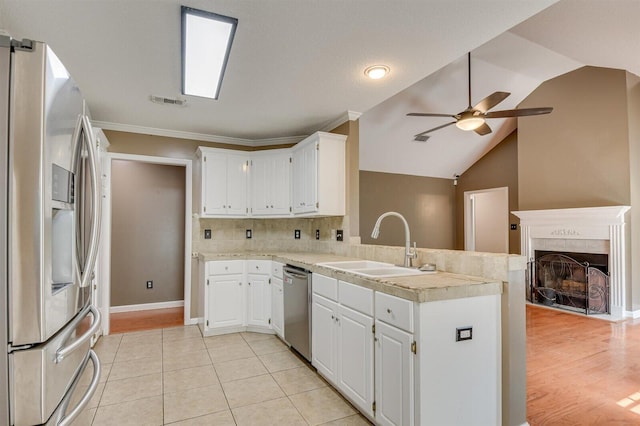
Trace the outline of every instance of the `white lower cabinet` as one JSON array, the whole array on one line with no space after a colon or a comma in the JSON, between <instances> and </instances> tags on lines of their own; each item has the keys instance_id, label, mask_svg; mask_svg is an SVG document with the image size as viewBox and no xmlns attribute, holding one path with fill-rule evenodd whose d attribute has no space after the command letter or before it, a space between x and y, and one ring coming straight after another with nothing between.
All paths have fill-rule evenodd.
<instances>
[{"instance_id":1,"label":"white lower cabinet","mask_svg":"<svg viewBox=\"0 0 640 426\"><path fill-rule=\"evenodd\" d=\"M247 326L269 327L271 318L271 290L268 275L254 274L247 274Z\"/></svg>"},{"instance_id":2,"label":"white lower cabinet","mask_svg":"<svg viewBox=\"0 0 640 426\"><path fill-rule=\"evenodd\" d=\"M266 333L282 333L282 327L272 328L272 292L271 277L272 265L270 260L227 260L204 262L200 269L204 290L204 321L201 327L204 335L213 335L247 330ZM280 297L275 299L280 301L279 318L282 325L282 287L280 279Z\"/></svg>"},{"instance_id":3,"label":"white lower cabinet","mask_svg":"<svg viewBox=\"0 0 640 426\"><path fill-rule=\"evenodd\" d=\"M207 281L207 292L208 308L205 316L207 328L236 327L243 326L245 315L245 288L243 284L243 278L242 274L237 274L233 275L222 275L218 276L210 275Z\"/></svg>"},{"instance_id":4,"label":"white lower cabinet","mask_svg":"<svg viewBox=\"0 0 640 426\"><path fill-rule=\"evenodd\" d=\"M314 293L312 296L312 365L332 384L337 385L337 303Z\"/></svg>"},{"instance_id":5,"label":"white lower cabinet","mask_svg":"<svg viewBox=\"0 0 640 426\"><path fill-rule=\"evenodd\" d=\"M338 309L338 318L337 325L338 343L337 347L338 351L337 361L338 365L338 387L361 411L369 416L373 416L373 405L374 391L373 387L374 371L374 351L373 318L340 305Z\"/></svg>"},{"instance_id":6,"label":"white lower cabinet","mask_svg":"<svg viewBox=\"0 0 640 426\"><path fill-rule=\"evenodd\" d=\"M379 425L414 425L413 418L414 384L414 355L411 349L414 335L376 320L375 325L376 336L375 349L375 382L376 420Z\"/></svg>"},{"instance_id":7,"label":"white lower cabinet","mask_svg":"<svg viewBox=\"0 0 640 426\"><path fill-rule=\"evenodd\" d=\"M373 384L374 375L373 368L373 318L314 292L312 296L312 364L324 378L333 385L363 413L373 419L373 399L374 395ZM319 282L317 289L324 294L335 295L334 290L343 288L343 282L338 283L335 279L314 274L314 283ZM338 300L340 300L340 290L338 290ZM372 290L364 289L372 294Z\"/></svg>"},{"instance_id":8,"label":"white lower cabinet","mask_svg":"<svg viewBox=\"0 0 640 426\"><path fill-rule=\"evenodd\" d=\"M281 338L284 338L284 322L283 299L283 280L272 276L271 295L271 326L276 334Z\"/></svg>"},{"instance_id":9,"label":"white lower cabinet","mask_svg":"<svg viewBox=\"0 0 640 426\"><path fill-rule=\"evenodd\" d=\"M500 295L483 296L419 303L314 273L312 307L312 364L328 381L368 418L378 425L410 426L415 425L457 425L472 424L493 425L500 424L501 406Z\"/></svg>"}]
</instances>

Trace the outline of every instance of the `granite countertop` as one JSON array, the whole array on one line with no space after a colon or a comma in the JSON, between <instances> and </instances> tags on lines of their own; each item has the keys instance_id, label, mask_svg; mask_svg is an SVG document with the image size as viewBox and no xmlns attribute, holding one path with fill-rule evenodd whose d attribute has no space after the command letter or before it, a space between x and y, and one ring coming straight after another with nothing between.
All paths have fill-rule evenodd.
<instances>
[{"instance_id":1,"label":"granite countertop","mask_svg":"<svg viewBox=\"0 0 640 426\"><path fill-rule=\"evenodd\" d=\"M244 252L240 253L199 253L199 260L204 261L244 259L257 259L272 260L306 269L312 272L332 277L416 302L424 302L490 295L502 294L502 282L474 276L456 274L440 271L418 275L371 278L348 272L340 271L318 265L320 263L359 259L323 253L305 253L281 252L265 253Z\"/></svg>"}]
</instances>

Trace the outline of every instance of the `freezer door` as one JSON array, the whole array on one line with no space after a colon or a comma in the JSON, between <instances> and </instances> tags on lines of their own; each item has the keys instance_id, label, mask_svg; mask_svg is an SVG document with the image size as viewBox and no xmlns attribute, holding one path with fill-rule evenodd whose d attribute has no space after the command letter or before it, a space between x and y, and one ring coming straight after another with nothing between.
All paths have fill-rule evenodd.
<instances>
[{"instance_id":1,"label":"freezer door","mask_svg":"<svg viewBox=\"0 0 640 426\"><path fill-rule=\"evenodd\" d=\"M100 325L100 317L97 310L91 306L84 310L66 327L46 343L26 350L18 350L9 354L11 399L11 425L28 425L43 424L49 419L73 386L74 380L84 367L90 347L90 339Z\"/></svg>"},{"instance_id":2,"label":"freezer door","mask_svg":"<svg viewBox=\"0 0 640 426\"><path fill-rule=\"evenodd\" d=\"M96 208L87 212L84 180L83 159L91 157L93 134L89 120L83 113L83 101L80 91L60 61L45 44L34 42L30 48L16 50L13 54L11 74L12 94L10 105L9 172L9 274L8 278L9 310L9 341L13 347L45 342L73 318L76 314L90 303L91 287L87 284L95 264L94 236L97 225L84 219L86 213L95 213Z\"/></svg>"}]
</instances>

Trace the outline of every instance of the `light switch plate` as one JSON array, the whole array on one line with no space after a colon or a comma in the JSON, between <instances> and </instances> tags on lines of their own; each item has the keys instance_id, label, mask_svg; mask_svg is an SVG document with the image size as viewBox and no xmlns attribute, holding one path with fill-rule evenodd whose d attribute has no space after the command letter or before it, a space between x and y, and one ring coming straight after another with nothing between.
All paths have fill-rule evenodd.
<instances>
[{"instance_id":1,"label":"light switch plate","mask_svg":"<svg viewBox=\"0 0 640 426\"><path fill-rule=\"evenodd\" d=\"M252 237L252 231L251 229L247 229L246 232L246 239L251 239Z\"/></svg>"},{"instance_id":2,"label":"light switch plate","mask_svg":"<svg viewBox=\"0 0 640 426\"><path fill-rule=\"evenodd\" d=\"M211 229L205 229L204 232L204 239L211 239L212 237Z\"/></svg>"},{"instance_id":3,"label":"light switch plate","mask_svg":"<svg viewBox=\"0 0 640 426\"><path fill-rule=\"evenodd\" d=\"M470 326L468 327L462 327L456 328L456 341L459 342L459 341L472 340L472 327Z\"/></svg>"}]
</instances>

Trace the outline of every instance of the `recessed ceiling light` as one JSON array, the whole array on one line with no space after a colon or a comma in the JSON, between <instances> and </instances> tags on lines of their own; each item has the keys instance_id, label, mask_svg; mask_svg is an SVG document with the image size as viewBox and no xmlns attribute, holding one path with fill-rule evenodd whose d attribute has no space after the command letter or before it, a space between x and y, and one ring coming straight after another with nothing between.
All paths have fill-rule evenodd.
<instances>
[{"instance_id":1,"label":"recessed ceiling light","mask_svg":"<svg viewBox=\"0 0 640 426\"><path fill-rule=\"evenodd\" d=\"M365 75L372 79L380 79L384 77L390 72L390 68L388 66L382 65L376 65L366 68L364 72L366 74Z\"/></svg>"},{"instance_id":2,"label":"recessed ceiling light","mask_svg":"<svg viewBox=\"0 0 640 426\"><path fill-rule=\"evenodd\" d=\"M182 66L183 70L182 81L182 94L217 99L225 70L238 21L237 19L200 10L182 6Z\"/></svg>"}]
</instances>

